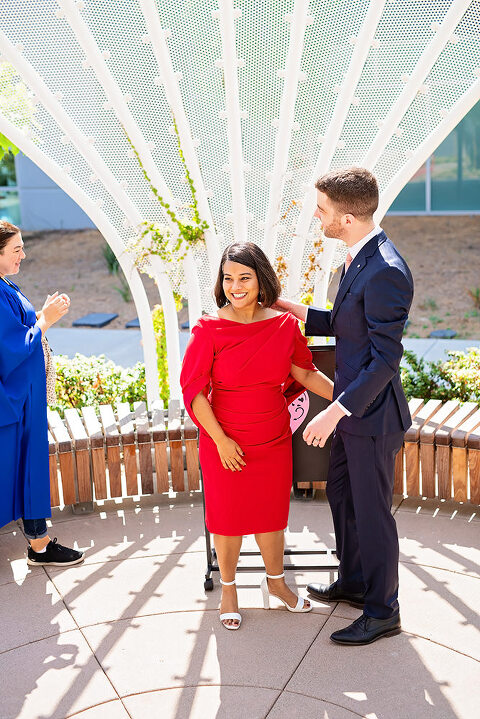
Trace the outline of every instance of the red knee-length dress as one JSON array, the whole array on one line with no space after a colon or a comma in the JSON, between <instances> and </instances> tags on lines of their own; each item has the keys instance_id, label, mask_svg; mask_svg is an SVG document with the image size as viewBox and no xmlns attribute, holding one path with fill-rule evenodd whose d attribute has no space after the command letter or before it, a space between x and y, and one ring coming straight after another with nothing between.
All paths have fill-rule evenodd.
<instances>
[{"instance_id":1,"label":"red knee-length dress","mask_svg":"<svg viewBox=\"0 0 480 719\"><path fill-rule=\"evenodd\" d=\"M203 476L207 527L211 533L232 536L282 530L287 526L292 476L292 446L289 414L287 404L304 390L290 375L291 365L315 370L307 343L294 316L286 313L261 321L245 324L204 314L193 329L183 362L181 381L185 406L192 419L200 428L199 453ZM238 443L244 453L245 466L239 473L223 468L215 443L199 423L192 410L191 401L201 391L207 396L216 418L227 435Z\"/></svg>"}]
</instances>

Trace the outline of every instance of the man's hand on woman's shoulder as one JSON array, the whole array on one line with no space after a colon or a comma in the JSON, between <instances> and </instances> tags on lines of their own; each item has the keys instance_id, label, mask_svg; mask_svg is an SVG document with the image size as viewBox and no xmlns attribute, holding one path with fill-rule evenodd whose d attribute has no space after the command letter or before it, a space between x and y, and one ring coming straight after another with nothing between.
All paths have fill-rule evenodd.
<instances>
[{"instance_id":1,"label":"man's hand on woman's shoulder","mask_svg":"<svg viewBox=\"0 0 480 719\"><path fill-rule=\"evenodd\" d=\"M272 306L272 309L277 310L283 312L289 312L295 316L298 319L304 322L306 318L307 308L305 305L298 303L293 302L285 298L280 297Z\"/></svg>"},{"instance_id":2,"label":"man's hand on woman's shoulder","mask_svg":"<svg viewBox=\"0 0 480 719\"><path fill-rule=\"evenodd\" d=\"M274 310L276 310L282 312L289 311L290 301L285 299L286 298L279 297L275 303L270 307Z\"/></svg>"}]
</instances>

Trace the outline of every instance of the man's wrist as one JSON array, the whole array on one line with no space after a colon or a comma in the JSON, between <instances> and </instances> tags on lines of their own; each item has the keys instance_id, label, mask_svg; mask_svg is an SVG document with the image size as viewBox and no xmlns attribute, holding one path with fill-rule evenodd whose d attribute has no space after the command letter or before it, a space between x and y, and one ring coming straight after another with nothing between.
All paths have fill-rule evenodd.
<instances>
[{"instance_id":1,"label":"man's wrist","mask_svg":"<svg viewBox=\"0 0 480 719\"><path fill-rule=\"evenodd\" d=\"M335 403L342 411L344 415L350 417L352 413L347 409L344 406L338 399L335 402Z\"/></svg>"},{"instance_id":2,"label":"man's wrist","mask_svg":"<svg viewBox=\"0 0 480 719\"><path fill-rule=\"evenodd\" d=\"M291 312L292 307L292 303L290 300L282 298L277 299L277 304L283 309L288 312Z\"/></svg>"},{"instance_id":3,"label":"man's wrist","mask_svg":"<svg viewBox=\"0 0 480 719\"><path fill-rule=\"evenodd\" d=\"M336 424L346 415L344 408L335 400L328 408L329 413Z\"/></svg>"},{"instance_id":4,"label":"man's wrist","mask_svg":"<svg viewBox=\"0 0 480 719\"><path fill-rule=\"evenodd\" d=\"M298 319L305 322L306 312L306 306L300 303L296 303L290 300L279 297L274 305L276 309L281 309L292 314Z\"/></svg>"},{"instance_id":5,"label":"man's wrist","mask_svg":"<svg viewBox=\"0 0 480 719\"><path fill-rule=\"evenodd\" d=\"M301 303L290 302L290 306L288 311L301 321L304 322L306 321L307 307Z\"/></svg>"}]
</instances>

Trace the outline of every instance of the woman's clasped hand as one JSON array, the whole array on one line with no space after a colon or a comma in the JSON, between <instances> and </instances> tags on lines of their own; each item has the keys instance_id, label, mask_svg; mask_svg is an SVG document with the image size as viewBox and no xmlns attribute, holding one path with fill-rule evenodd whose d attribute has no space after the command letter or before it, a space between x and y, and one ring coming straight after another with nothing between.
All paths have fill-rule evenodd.
<instances>
[{"instance_id":1,"label":"woman's clasped hand","mask_svg":"<svg viewBox=\"0 0 480 719\"><path fill-rule=\"evenodd\" d=\"M40 326L42 325L42 319L46 330L61 319L61 318L68 313L70 305L70 298L65 293L59 294L57 290L53 295L48 295L40 312L38 312L37 316Z\"/></svg>"},{"instance_id":2,"label":"woman's clasped hand","mask_svg":"<svg viewBox=\"0 0 480 719\"><path fill-rule=\"evenodd\" d=\"M233 471L241 471L242 467L246 466L245 461L241 458L244 456L244 452L234 440L225 435L223 435L217 442L216 444L220 459L224 468Z\"/></svg>"}]
</instances>

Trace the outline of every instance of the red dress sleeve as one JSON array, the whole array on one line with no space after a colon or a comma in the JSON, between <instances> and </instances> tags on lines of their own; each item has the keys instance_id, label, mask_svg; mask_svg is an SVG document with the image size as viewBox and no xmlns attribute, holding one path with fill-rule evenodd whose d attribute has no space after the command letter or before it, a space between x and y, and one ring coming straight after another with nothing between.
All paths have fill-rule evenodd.
<instances>
[{"instance_id":1,"label":"red dress sleeve","mask_svg":"<svg viewBox=\"0 0 480 719\"><path fill-rule=\"evenodd\" d=\"M210 391L212 366L214 357L214 350L212 336L201 319L193 328L190 339L187 346L182 365L180 380L185 407L188 413L197 426L201 427L194 413L191 405L194 398L201 392L207 397Z\"/></svg>"},{"instance_id":2,"label":"red dress sleeve","mask_svg":"<svg viewBox=\"0 0 480 719\"><path fill-rule=\"evenodd\" d=\"M312 354L308 346L306 337L302 334L297 320L292 316L294 323L294 328L293 349L291 357L291 363L303 369L315 371L316 368L312 360ZM289 375L283 386L283 392L288 405L292 402L301 394L305 391L305 388L290 375Z\"/></svg>"}]
</instances>

